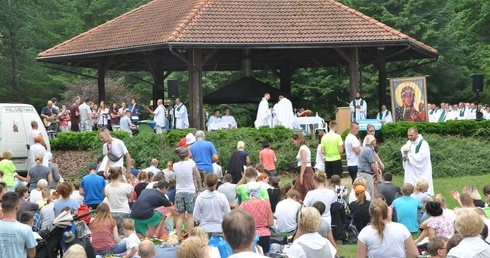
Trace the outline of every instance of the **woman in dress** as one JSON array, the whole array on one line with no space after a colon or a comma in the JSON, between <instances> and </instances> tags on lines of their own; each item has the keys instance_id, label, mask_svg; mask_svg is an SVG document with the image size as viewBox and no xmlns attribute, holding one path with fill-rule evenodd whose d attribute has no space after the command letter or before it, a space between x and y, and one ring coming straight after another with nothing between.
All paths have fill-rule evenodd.
<instances>
[{"instance_id":1,"label":"woman in dress","mask_svg":"<svg viewBox=\"0 0 490 258\"><path fill-rule=\"evenodd\" d=\"M98 122L98 126L99 128L104 127L108 128L108 126L110 123L110 119L109 108L107 108L105 102L101 100L98 112L99 118Z\"/></svg>"},{"instance_id":2,"label":"woman in dress","mask_svg":"<svg viewBox=\"0 0 490 258\"><path fill-rule=\"evenodd\" d=\"M298 191L301 195L302 200L304 200L306 193L315 188L313 177L313 171L311 165L311 152L309 148L308 149L308 144L303 134L300 132L298 133L294 133L291 138L294 145L300 147L299 151L296 157L297 161L297 165L300 169L300 173L294 185L294 189Z\"/></svg>"},{"instance_id":3,"label":"woman in dress","mask_svg":"<svg viewBox=\"0 0 490 258\"><path fill-rule=\"evenodd\" d=\"M134 194L133 187L129 184L125 183L122 174L122 167L113 167L109 169L109 177L110 183L106 185L104 191L108 201L110 205L110 210L112 218L116 221L117 226L119 235L123 235L124 234L122 226L122 222L125 218L129 218L130 212L131 212L130 208L129 203L133 202L133 198Z\"/></svg>"},{"instance_id":4,"label":"woman in dress","mask_svg":"<svg viewBox=\"0 0 490 258\"><path fill-rule=\"evenodd\" d=\"M240 181L242 177L242 173L244 172L244 168L243 164L241 160L240 153L238 150L234 150L236 151L233 151L230 157L227 168L227 173L231 174L232 176L232 184L236 184Z\"/></svg>"},{"instance_id":5,"label":"woman in dress","mask_svg":"<svg viewBox=\"0 0 490 258\"><path fill-rule=\"evenodd\" d=\"M372 201L369 208L369 211L371 215L371 223L362 229L358 236L357 251L357 258L396 257L411 257L413 258L418 257L419 253L408 229L402 224L390 221L388 217L388 205L382 200L378 198Z\"/></svg>"}]
</instances>

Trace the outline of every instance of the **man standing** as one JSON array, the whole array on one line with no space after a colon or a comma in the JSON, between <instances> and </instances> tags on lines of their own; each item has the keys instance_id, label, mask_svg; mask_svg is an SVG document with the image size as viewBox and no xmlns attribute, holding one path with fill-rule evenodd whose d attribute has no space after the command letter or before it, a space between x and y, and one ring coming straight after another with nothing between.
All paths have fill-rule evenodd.
<instances>
[{"instance_id":1,"label":"man standing","mask_svg":"<svg viewBox=\"0 0 490 258\"><path fill-rule=\"evenodd\" d=\"M237 123L235 119L230 113L230 108L226 108L225 111L225 116L224 114L221 118L221 122L224 123L228 124L228 129L236 128L237 127Z\"/></svg>"},{"instance_id":2,"label":"man standing","mask_svg":"<svg viewBox=\"0 0 490 258\"><path fill-rule=\"evenodd\" d=\"M359 139L356 137L359 132L359 124L356 122L352 122L350 126L350 131L345 140L345 146L347 162L348 170L353 183L356 178L358 170L358 160L359 154L361 150L361 145Z\"/></svg>"},{"instance_id":3,"label":"man standing","mask_svg":"<svg viewBox=\"0 0 490 258\"><path fill-rule=\"evenodd\" d=\"M186 107L182 102L180 98L176 98L175 101L175 106L173 110L174 114L174 128L177 129L185 129L189 127L189 123L187 110Z\"/></svg>"},{"instance_id":4,"label":"man standing","mask_svg":"<svg viewBox=\"0 0 490 258\"><path fill-rule=\"evenodd\" d=\"M89 174L84 176L81 181L79 191L80 195L84 196L84 204L85 204L95 210L99 204L103 201L104 197L104 190L106 183L103 177L97 174L97 164L93 163L89 165Z\"/></svg>"},{"instance_id":5,"label":"man standing","mask_svg":"<svg viewBox=\"0 0 490 258\"><path fill-rule=\"evenodd\" d=\"M35 144L34 139L35 136L40 135L41 135L41 133L38 129L38 123L36 121L32 121L31 124L31 126L32 130L28 133L28 137L29 145L32 146ZM42 145L45 146L45 144L43 141Z\"/></svg>"},{"instance_id":6,"label":"man standing","mask_svg":"<svg viewBox=\"0 0 490 258\"><path fill-rule=\"evenodd\" d=\"M205 135L203 131L196 131L195 136L197 141L190 146L189 148L192 154L193 159L195 162L198 170L201 176L201 180L205 178L208 173L214 173L213 162L218 162L218 155L215 146L210 142L205 140ZM198 187L202 189L202 186Z\"/></svg>"},{"instance_id":7,"label":"man standing","mask_svg":"<svg viewBox=\"0 0 490 258\"><path fill-rule=\"evenodd\" d=\"M128 105L128 110L132 111L131 112L131 119L132 123L137 124L139 121L141 113L141 109L137 102L135 98L132 98L129 107Z\"/></svg>"},{"instance_id":8,"label":"man standing","mask_svg":"<svg viewBox=\"0 0 490 258\"><path fill-rule=\"evenodd\" d=\"M290 100L281 95L279 97L279 101L276 105L274 109L274 113L278 122L278 125L281 125L289 129L293 129L293 124L295 120L294 112L293 109L292 104Z\"/></svg>"},{"instance_id":9,"label":"man standing","mask_svg":"<svg viewBox=\"0 0 490 258\"><path fill-rule=\"evenodd\" d=\"M429 145L418 132L417 128L412 127L408 129L407 135L409 139L406 144L402 146L401 151L403 159L403 167L405 171L404 178L404 183L409 183L415 185L419 179L426 179L429 183L429 188L427 194L433 196L434 192L432 176L432 169Z\"/></svg>"},{"instance_id":10,"label":"man standing","mask_svg":"<svg viewBox=\"0 0 490 258\"><path fill-rule=\"evenodd\" d=\"M80 115L80 132L92 131L91 111L89 103L90 103L90 99L88 98L86 98L82 104L78 107Z\"/></svg>"},{"instance_id":11,"label":"man standing","mask_svg":"<svg viewBox=\"0 0 490 258\"><path fill-rule=\"evenodd\" d=\"M367 113L367 105L366 101L361 98L361 94L358 90L355 95L355 99L351 101L350 105L349 105L351 112L351 121L356 121L362 119L366 119Z\"/></svg>"},{"instance_id":12,"label":"man standing","mask_svg":"<svg viewBox=\"0 0 490 258\"><path fill-rule=\"evenodd\" d=\"M255 221L252 215L248 212L242 209L235 209L226 215L223 219L222 224L223 233L225 241L232 247L232 255L227 257L232 258L246 257L249 258L259 258L266 257L256 253L255 254L253 245L256 234Z\"/></svg>"},{"instance_id":13,"label":"man standing","mask_svg":"<svg viewBox=\"0 0 490 258\"><path fill-rule=\"evenodd\" d=\"M376 145L376 140L374 136L368 135L366 138L366 143L369 145L361 149L359 154L358 161L358 167L357 176L366 179L366 190L371 196L375 196L374 193L374 177L378 171L378 167L376 163L375 153L374 148Z\"/></svg>"},{"instance_id":14,"label":"man standing","mask_svg":"<svg viewBox=\"0 0 490 258\"><path fill-rule=\"evenodd\" d=\"M80 97L78 96L76 96L72 105L70 108L70 113L69 111L70 116L71 130L73 132L79 132L80 130L80 111L79 113Z\"/></svg>"},{"instance_id":15,"label":"man standing","mask_svg":"<svg viewBox=\"0 0 490 258\"><path fill-rule=\"evenodd\" d=\"M41 114L43 121L47 131L56 131L57 129L57 120L58 110L53 107L53 103L52 101L48 101L46 106L42 109Z\"/></svg>"},{"instance_id":16,"label":"man standing","mask_svg":"<svg viewBox=\"0 0 490 258\"><path fill-rule=\"evenodd\" d=\"M26 257L31 258L35 257L37 243L35 239L30 226L21 223L17 221L17 212L19 209L19 195L15 192L6 192L2 198L2 206L3 218L0 222L0 257Z\"/></svg>"},{"instance_id":17,"label":"man standing","mask_svg":"<svg viewBox=\"0 0 490 258\"><path fill-rule=\"evenodd\" d=\"M269 93L265 93L259 105L257 113L257 117L254 123L256 128L258 128L262 126L267 126L271 127L272 115L271 111L269 107L268 100L270 99L270 95Z\"/></svg>"},{"instance_id":18,"label":"man standing","mask_svg":"<svg viewBox=\"0 0 490 258\"><path fill-rule=\"evenodd\" d=\"M167 111L163 104L163 100L158 98L157 102L157 106L159 106L153 112L150 108L146 107L146 108L154 117L155 126L155 130L157 134L162 134L163 130L165 130L166 126L166 118L167 114L166 111Z\"/></svg>"},{"instance_id":19,"label":"man standing","mask_svg":"<svg viewBox=\"0 0 490 258\"><path fill-rule=\"evenodd\" d=\"M382 124L385 124L393 122L392 116L390 111L388 110L387 109L386 105L382 105L381 110L377 115L377 117L376 118L381 121Z\"/></svg>"},{"instance_id":20,"label":"man standing","mask_svg":"<svg viewBox=\"0 0 490 258\"><path fill-rule=\"evenodd\" d=\"M337 175L341 176L342 172L342 167L341 154L344 150L343 143L342 139L340 135L336 133L337 124L335 120L331 120L329 124L329 132L324 135L321 140L321 144L322 146L321 150L325 157L325 171L327 175L327 179L330 179L333 175Z\"/></svg>"},{"instance_id":21,"label":"man standing","mask_svg":"<svg viewBox=\"0 0 490 258\"><path fill-rule=\"evenodd\" d=\"M106 156L108 160L105 166L100 165L104 172L108 172L110 167L124 167L124 157L126 158L127 164L126 171L126 175L128 178L131 174L131 157L123 141L112 137L108 129L106 128L101 128L99 131L99 137L102 142L104 142L103 149L103 155Z\"/></svg>"}]
</instances>

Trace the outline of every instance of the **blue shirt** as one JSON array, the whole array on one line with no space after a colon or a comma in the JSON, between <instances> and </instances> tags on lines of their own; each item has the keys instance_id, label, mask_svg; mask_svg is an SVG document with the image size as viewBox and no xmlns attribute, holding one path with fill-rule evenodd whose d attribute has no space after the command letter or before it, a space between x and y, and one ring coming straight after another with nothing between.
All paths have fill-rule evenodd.
<instances>
[{"instance_id":1,"label":"blue shirt","mask_svg":"<svg viewBox=\"0 0 490 258\"><path fill-rule=\"evenodd\" d=\"M369 173L374 174L374 172L371 167L371 163L375 163L376 162L375 155L373 148L372 148L368 146L362 148L359 154L358 163L358 171L363 171Z\"/></svg>"},{"instance_id":2,"label":"blue shirt","mask_svg":"<svg viewBox=\"0 0 490 258\"><path fill-rule=\"evenodd\" d=\"M129 131L131 130L130 125L131 121L129 117L125 116L121 118L120 123L121 129Z\"/></svg>"},{"instance_id":3,"label":"blue shirt","mask_svg":"<svg viewBox=\"0 0 490 258\"><path fill-rule=\"evenodd\" d=\"M393 208L396 210L397 220L400 223L406 226L411 233L415 233L419 231L419 225L417 219L418 214L421 207L421 204L419 200L410 196L404 196L394 200L392 204Z\"/></svg>"},{"instance_id":4,"label":"blue shirt","mask_svg":"<svg viewBox=\"0 0 490 258\"><path fill-rule=\"evenodd\" d=\"M78 210L80 207L79 202L74 199L70 199L72 198L64 200L65 199L59 199L54 202L54 207L55 215L58 216L61 212L62 209L67 206L71 208L72 212L75 210Z\"/></svg>"},{"instance_id":5,"label":"blue shirt","mask_svg":"<svg viewBox=\"0 0 490 258\"><path fill-rule=\"evenodd\" d=\"M203 171L209 173L214 171L212 164L213 163L212 156L217 153L215 147L211 142L203 140L199 140L189 147L192 154L194 162L195 162L198 169Z\"/></svg>"},{"instance_id":6,"label":"blue shirt","mask_svg":"<svg viewBox=\"0 0 490 258\"><path fill-rule=\"evenodd\" d=\"M84 204L90 205L93 204L100 204L103 200L104 196L103 195L103 190L106 185L104 178L96 174L91 173L83 177L80 187L84 190Z\"/></svg>"}]
</instances>

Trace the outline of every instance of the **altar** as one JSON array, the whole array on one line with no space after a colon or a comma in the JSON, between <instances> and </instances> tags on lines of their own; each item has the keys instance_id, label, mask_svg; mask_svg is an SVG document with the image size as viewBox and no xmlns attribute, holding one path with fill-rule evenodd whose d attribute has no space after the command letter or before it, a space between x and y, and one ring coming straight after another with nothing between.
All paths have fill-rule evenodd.
<instances>
[{"instance_id":1,"label":"altar","mask_svg":"<svg viewBox=\"0 0 490 258\"><path fill-rule=\"evenodd\" d=\"M295 124L295 129L297 126L301 128L304 132L309 133L315 132L318 129L324 129L325 127L325 123L323 119L321 117L317 116L311 116L309 117L297 117L296 116L294 124Z\"/></svg>"}]
</instances>

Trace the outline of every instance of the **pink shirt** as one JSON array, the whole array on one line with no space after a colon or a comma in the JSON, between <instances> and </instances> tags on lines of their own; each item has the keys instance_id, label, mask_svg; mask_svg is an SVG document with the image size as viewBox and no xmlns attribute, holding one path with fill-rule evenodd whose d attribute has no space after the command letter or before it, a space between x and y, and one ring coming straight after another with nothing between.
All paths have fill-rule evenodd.
<instances>
[{"instance_id":1,"label":"pink shirt","mask_svg":"<svg viewBox=\"0 0 490 258\"><path fill-rule=\"evenodd\" d=\"M271 210L270 204L268 200L261 200L257 201L247 201L241 204L239 207L249 212L253 217L255 221L256 225L256 230L259 236L269 236L271 235L270 231L268 227L268 217Z\"/></svg>"},{"instance_id":2,"label":"pink shirt","mask_svg":"<svg viewBox=\"0 0 490 258\"><path fill-rule=\"evenodd\" d=\"M92 244L94 248L95 251L100 251L109 250L113 249L115 244L113 239L113 229L116 225L115 226L115 221L109 221L109 219L108 219L102 223L100 227L96 229L91 224L90 228L92 235Z\"/></svg>"},{"instance_id":3,"label":"pink shirt","mask_svg":"<svg viewBox=\"0 0 490 258\"><path fill-rule=\"evenodd\" d=\"M441 236L450 237L454 234L454 230L452 220L442 215L439 216L433 217L431 216L428 220L427 228L428 227L433 228L435 231L435 235L437 236Z\"/></svg>"},{"instance_id":4,"label":"pink shirt","mask_svg":"<svg viewBox=\"0 0 490 258\"><path fill-rule=\"evenodd\" d=\"M275 167L274 161L275 163L276 157L275 152L271 149L268 148L261 151L260 150L259 156L260 162L265 166L263 167L267 170L273 170L277 169Z\"/></svg>"}]
</instances>

